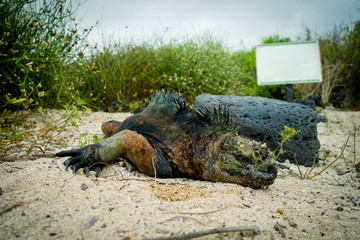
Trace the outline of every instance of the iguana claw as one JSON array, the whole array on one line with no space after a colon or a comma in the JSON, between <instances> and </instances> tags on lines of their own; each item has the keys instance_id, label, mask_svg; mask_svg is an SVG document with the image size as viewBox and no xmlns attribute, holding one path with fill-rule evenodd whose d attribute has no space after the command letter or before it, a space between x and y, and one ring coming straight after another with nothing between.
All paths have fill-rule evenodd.
<instances>
[{"instance_id":1,"label":"iguana claw","mask_svg":"<svg viewBox=\"0 0 360 240\"><path fill-rule=\"evenodd\" d=\"M86 166L83 170L83 172L86 176L87 178L89 175L90 169L87 167Z\"/></svg>"},{"instance_id":2,"label":"iguana claw","mask_svg":"<svg viewBox=\"0 0 360 240\"><path fill-rule=\"evenodd\" d=\"M97 144L92 144L94 145L89 145L79 149L64 151L59 152L53 155L53 157L65 157L69 156L70 158L65 161L64 162L66 172L70 168L74 174L75 174L78 169L83 168L84 168L84 172L87 177L89 176L89 172L91 171L95 171L95 175L98 176L101 169L102 168L93 166L94 163L99 162L99 158L97 154L97 150L98 146Z\"/></svg>"}]
</instances>

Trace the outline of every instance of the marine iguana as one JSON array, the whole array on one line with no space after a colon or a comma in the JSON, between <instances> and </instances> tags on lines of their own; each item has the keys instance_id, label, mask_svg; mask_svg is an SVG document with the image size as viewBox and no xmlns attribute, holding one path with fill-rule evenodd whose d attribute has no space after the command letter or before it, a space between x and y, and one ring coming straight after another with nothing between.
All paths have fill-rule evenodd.
<instances>
[{"instance_id":1,"label":"marine iguana","mask_svg":"<svg viewBox=\"0 0 360 240\"><path fill-rule=\"evenodd\" d=\"M64 163L66 170L70 169L75 173L78 169L82 168L87 177L90 171L95 171L97 176L100 171L99 162L110 163L114 162L120 157L126 158L142 172L150 176L165 177L185 177L220 182L228 182L256 188L262 188L273 184L277 175L277 171L273 157L266 145L255 141L244 138L237 134L237 127L233 124L226 107L214 107L212 111L208 109L203 111L190 108L185 99L174 93L166 93L162 90L157 92L143 112L131 116L122 122L116 121L110 121L103 124L102 130L108 138L98 142L78 149L58 152L53 156L62 157L71 156Z\"/></svg>"}]
</instances>

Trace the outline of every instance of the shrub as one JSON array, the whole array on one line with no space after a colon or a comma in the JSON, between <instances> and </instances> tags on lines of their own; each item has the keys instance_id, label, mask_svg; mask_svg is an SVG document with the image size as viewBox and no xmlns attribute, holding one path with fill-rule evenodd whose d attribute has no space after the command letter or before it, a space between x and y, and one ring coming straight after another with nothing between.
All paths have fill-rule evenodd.
<instances>
[{"instance_id":1,"label":"shrub","mask_svg":"<svg viewBox=\"0 0 360 240\"><path fill-rule=\"evenodd\" d=\"M305 35L307 40L316 39L319 41L322 67L322 75L323 79L322 83L310 84L302 84L296 87L295 89L303 98L312 97L319 100L322 105L326 105L330 103L337 107L353 108L360 105L360 87L359 83L360 67L360 21L355 21L352 26L344 28L344 27L335 26L331 31L313 37L310 30L306 29Z\"/></svg>"},{"instance_id":2,"label":"shrub","mask_svg":"<svg viewBox=\"0 0 360 240\"><path fill-rule=\"evenodd\" d=\"M85 93L81 96L90 100L92 105L102 108L116 100L131 102L150 98L158 88L177 92L191 101L198 95L202 93L243 95L245 90L244 81L247 73L241 66L241 62L236 61L230 52L225 49L220 42L215 41L207 35L197 40L191 40L181 43L170 43L157 46L146 43L138 44L130 43L123 45L111 42L101 49L94 49L91 58L85 59L79 67L79 61L69 68L80 70L77 76L84 82L83 86L77 90ZM96 74L94 74L94 65Z\"/></svg>"},{"instance_id":3,"label":"shrub","mask_svg":"<svg viewBox=\"0 0 360 240\"><path fill-rule=\"evenodd\" d=\"M359 82L360 76L360 20L358 20L350 27L346 27L346 33L344 39L344 48L346 60L346 65L344 71L344 83L345 87L344 107L360 107L360 86Z\"/></svg>"},{"instance_id":4,"label":"shrub","mask_svg":"<svg viewBox=\"0 0 360 240\"><path fill-rule=\"evenodd\" d=\"M191 102L197 95L202 93L217 94L240 95L244 95L244 86L242 80L243 71L240 62L235 61L230 52L219 42L205 36L199 40L191 40L181 44L169 44L158 49L158 63L155 67L160 76L157 78L156 85L157 87L171 90L179 92Z\"/></svg>"},{"instance_id":5,"label":"shrub","mask_svg":"<svg viewBox=\"0 0 360 240\"><path fill-rule=\"evenodd\" d=\"M81 51L84 45L81 44L87 36L89 30L85 29L81 33L77 29L77 24L72 16L76 10L73 9L72 1L62 1L14 0L10 1L6 0L1 0L0 3L0 77L1 81L0 90L0 109L27 108L38 106L53 106L59 104L56 98L59 88L68 86L61 81L62 76L60 75L65 65L70 63L76 57L76 53Z\"/></svg>"}]
</instances>

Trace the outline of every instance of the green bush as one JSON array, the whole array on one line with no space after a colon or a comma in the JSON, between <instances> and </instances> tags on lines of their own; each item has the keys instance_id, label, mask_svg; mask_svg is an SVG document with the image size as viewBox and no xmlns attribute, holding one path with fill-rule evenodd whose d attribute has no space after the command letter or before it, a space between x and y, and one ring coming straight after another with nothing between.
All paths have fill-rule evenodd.
<instances>
[{"instance_id":1,"label":"green bush","mask_svg":"<svg viewBox=\"0 0 360 240\"><path fill-rule=\"evenodd\" d=\"M0 0L0 77L1 81L0 90L0 109L29 108L37 106L53 107L61 105L57 99L58 89L62 87L61 85L68 87L68 83L63 82L61 74L67 64L74 60L76 53L81 51L84 46L82 44L90 29L79 32L74 18L72 17L74 13L72 1L62 1L14 0L10 1L6 0Z\"/></svg>"},{"instance_id":2,"label":"green bush","mask_svg":"<svg viewBox=\"0 0 360 240\"><path fill-rule=\"evenodd\" d=\"M84 93L82 97L89 100L91 105L102 109L113 101L118 100L132 102L150 98L159 88L177 92L191 101L198 95L202 93L244 95L246 81L249 77L241 62L237 59L218 42L213 40L208 35L196 40L189 40L183 43L170 43L156 46L145 43L137 45L130 43L123 46L116 43L110 43L101 49L93 51L91 57L79 63L73 64L69 68L80 70L77 75L85 83L77 90Z\"/></svg>"},{"instance_id":3,"label":"green bush","mask_svg":"<svg viewBox=\"0 0 360 240\"><path fill-rule=\"evenodd\" d=\"M343 73L344 75L345 94L344 101L344 106L349 108L350 107L360 107L360 20L354 23L353 26L346 28L346 33L344 39L344 48L346 60L346 68Z\"/></svg>"},{"instance_id":4,"label":"green bush","mask_svg":"<svg viewBox=\"0 0 360 240\"><path fill-rule=\"evenodd\" d=\"M359 83L360 69L360 21L356 21L350 27L340 27L336 26L330 31L320 34L316 36L312 36L311 32L308 28L304 34L306 40L319 40L322 69L322 75L323 79L322 83L310 84L301 84L294 89L304 98L311 96L318 100L323 105L332 104L336 107L355 108L360 106L360 87Z\"/></svg>"},{"instance_id":5,"label":"green bush","mask_svg":"<svg viewBox=\"0 0 360 240\"><path fill-rule=\"evenodd\" d=\"M156 53L152 46L144 44L140 46L129 44L122 46L116 43L111 43L99 50L93 49L90 57L80 62L75 63L70 66L71 72L76 70L76 76L83 83L77 91L82 92L82 98L93 107L102 109L113 101L118 100L128 101L129 102L147 98L151 96L151 90L154 79L156 75L151 66L154 62L156 57Z\"/></svg>"},{"instance_id":6,"label":"green bush","mask_svg":"<svg viewBox=\"0 0 360 240\"><path fill-rule=\"evenodd\" d=\"M191 102L197 95L202 93L217 94L221 94L244 95L245 88L243 84L244 74L242 70L241 62L234 61L231 53L223 47L221 43L205 37L197 41L190 40L182 44L169 44L158 49L158 62L154 67L160 76L156 80L154 88L163 88L179 92Z\"/></svg>"}]
</instances>

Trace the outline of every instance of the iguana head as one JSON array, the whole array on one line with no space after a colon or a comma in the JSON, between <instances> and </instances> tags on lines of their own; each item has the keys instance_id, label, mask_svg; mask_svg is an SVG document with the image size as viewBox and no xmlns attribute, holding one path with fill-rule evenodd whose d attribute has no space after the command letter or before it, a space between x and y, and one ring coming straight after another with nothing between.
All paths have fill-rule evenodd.
<instances>
[{"instance_id":1,"label":"iguana head","mask_svg":"<svg viewBox=\"0 0 360 240\"><path fill-rule=\"evenodd\" d=\"M254 188L263 188L273 184L277 174L277 170L275 161L270 151L266 145L240 136L238 134L238 129L230 117L230 112L226 109L226 105L222 108L219 104L218 109L214 106L212 111L206 108L205 111L195 108L195 112L200 119L208 124L206 131L207 133L218 137L213 137L208 149L208 166L210 171L205 173L204 178L214 181L230 182Z\"/></svg>"},{"instance_id":2,"label":"iguana head","mask_svg":"<svg viewBox=\"0 0 360 240\"><path fill-rule=\"evenodd\" d=\"M213 174L221 181L234 183L255 188L265 188L274 183L274 181L277 176L277 169L273 157L266 144L262 144L253 140L249 140L234 133L228 133L221 138L216 145L218 145L213 149L217 157L209 164L213 164L212 169L214 170Z\"/></svg>"}]
</instances>

